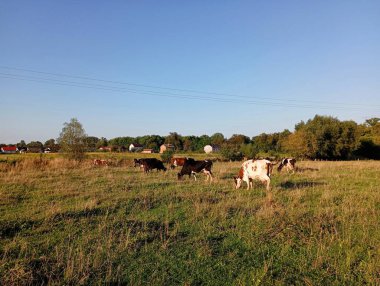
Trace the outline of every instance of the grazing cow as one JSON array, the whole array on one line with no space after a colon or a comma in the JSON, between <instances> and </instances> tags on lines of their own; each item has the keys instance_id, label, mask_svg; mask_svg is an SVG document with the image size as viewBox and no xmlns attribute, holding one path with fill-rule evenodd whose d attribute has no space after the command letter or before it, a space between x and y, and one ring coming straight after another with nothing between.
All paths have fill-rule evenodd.
<instances>
[{"instance_id":1,"label":"grazing cow","mask_svg":"<svg viewBox=\"0 0 380 286\"><path fill-rule=\"evenodd\" d=\"M164 167L163 162L155 158L144 158L142 159L134 159L134 165L135 167L139 166L143 169L145 173L149 172L149 171L154 169L166 171L167 169Z\"/></svg>"},{"instance_id":2,"label":"grazing cow","mask_svg":"<svg viewBox=\"0 0 380 286\"><path fill-rule=\"evenodd\" d=\"M193 175L196 182L196 173L203 172L207 175L206 179L207 181L210 177L210 182L212 181L213 175L211 171L212 165L213 165L212 161L207 160L197 161L193 160L195 159L187 158L181 170L178 174L178 179L180 180L183 176L184 175L189 175L189 178Z\"/></svg>"},{"instance_id":3,"label":"grazing cow","mask_svg":"<svg viewBox=\"0 0 380 286\"><path fill-rule=\"evenodd\" d=\"M173 169L178 166L182 166L184 165L186 160L188 159L186 158L171 158L170 163L170 168ZM189 159L191 159L190 157Z\"/></svg>"},{"instance_id":4,"label":"grazing cow","mask_svg":"<svg viewBox=\"0 0 380 286\"><path fill-rule=\"evenodd\" d=\"M293 174L295 171L295 166L296 160L293 158L286 158L282 159L280 164L277 169L279 173L281 171L283 167L285 167L287 171L287 172L292 171Z\"/></svg>"},{"instance_id":5,"label":"grazing cow","mask_svg":"<svg viewBox=\"0 0 380 286\"><path fill-rule=\"evenodd\" d=\"M139 167L137 166L142 167L142 160L146 160L144 159L134 159L134 167Z\"/></svg>"},{"instance_id":6,"label":"grazing cow","mask_svg":"<svg viewBox=\"0 0 380 286\"><path fill-rule=\"evenodd\" d=\"M271 172L272 174L273 164L269 160L264 159L260 160L248 160L243 163L238 175L238 176L234 177L235 185L236 189L240 188L243 181L247 182L247 189L249 190L253 185L253 179L257 179L266 184L266 189L269 190L270 180Z\"/></svg>"},{"instance_id":7,"label":"grazing cow","mask_svg":"<svg viewBox=\"0 0 380 286\"><path fill-rule=\"evenodd\" d=\"M99 159L94 159L93 164L96 165L102 165L109 166L109 162L107 160Z\"/></svg>"}]
</instances>

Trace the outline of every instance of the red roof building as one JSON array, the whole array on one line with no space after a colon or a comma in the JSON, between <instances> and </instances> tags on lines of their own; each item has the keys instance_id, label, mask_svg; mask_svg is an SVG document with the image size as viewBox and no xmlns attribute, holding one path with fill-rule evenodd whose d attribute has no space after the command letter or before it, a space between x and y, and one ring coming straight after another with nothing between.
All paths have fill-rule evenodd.
<instances>
[{"instance_id":1,"label":"red roof building","mask_svg":"<svg viewBox=\"0 0 380 286\"><path fill-rule=\"evenodd\" d=\"M18 150L16 146L3 146L5 147L1 147L1 152L4 153L16 153Z\"/></svg>"}]
</instances>

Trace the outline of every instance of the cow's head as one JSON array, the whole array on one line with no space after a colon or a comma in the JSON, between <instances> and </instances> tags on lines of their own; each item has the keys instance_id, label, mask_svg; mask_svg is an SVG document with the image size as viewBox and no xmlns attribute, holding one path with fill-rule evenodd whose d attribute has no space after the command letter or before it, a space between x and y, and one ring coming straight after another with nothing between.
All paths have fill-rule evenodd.
<instances>
[{"instance_id":1,"label":"cow's head","mask_svg":"<svg viewBox=\"0 0 380 286\"><path fill-rule=\"evenodd\" d=\"M141 165L140 162L140 160L138 159L134 159L134 167L137 167Z\"/></svg>"},{"instance_id":2,"label":"cow's head","mask_svg":"<svg viewBox=\"0 0 380 286\"><path fill-rule=\"evenodd\" d=\"M238 189L240 188L242 181L242 179L240 177L236 176L234 176L234 178L235 188Z\"/></svg>"}]
</instances>

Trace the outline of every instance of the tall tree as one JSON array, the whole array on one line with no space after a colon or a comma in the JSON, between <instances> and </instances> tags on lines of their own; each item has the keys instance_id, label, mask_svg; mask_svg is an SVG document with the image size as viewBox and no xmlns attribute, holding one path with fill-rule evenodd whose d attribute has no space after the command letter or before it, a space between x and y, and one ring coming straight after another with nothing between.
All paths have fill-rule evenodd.
<instances>
[{"instance_id":1,"label":"tall tree","mask_svg":"<svg viewBox=\"0 0 380 286\"><path fill-rule=\"evenodd\" d=\"M76 118L72 118L69 123L65 122L63 128L57 141L61 146L61 150L66 153L69 158L75 160L80 161L84 159L87 146L85 141L87 136L84 129L81 124Z\"/></svg>"},{"instance_id":2,"label":"tall tree","mask_svg":"<svg viewBox=\"0 0 380 286\"><path fill-rule=\"evenodd\" d=\"M170 132L170 134L169 135L165 137L165 142L166 144L170 144L174 145L176 150L182 150L183 148L183 140L181 135L180 135L176 132Z\"/></svg>"},{"instance_id":3,"label":"tall tree","mask_svg":"<svg viewBox=\"0 0 380 286\"><path fill-rule=\"evenodd\" d=\"M216 145L217 145L221 146L225 141L224 135L221 133L215 133L210 137L211 141L211 144Z\"/></svg>"}]
</instances>

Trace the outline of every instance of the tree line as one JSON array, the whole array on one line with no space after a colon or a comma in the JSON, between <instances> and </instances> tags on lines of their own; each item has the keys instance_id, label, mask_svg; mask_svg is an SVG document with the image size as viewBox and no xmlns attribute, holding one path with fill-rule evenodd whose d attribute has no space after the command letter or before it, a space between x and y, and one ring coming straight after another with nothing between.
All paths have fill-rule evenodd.
<instances>
[{"instance_id":1,"label":"tree line","mask_svg":"<svg viewBox=\"0 0 380 286\"><path fill-rule=\"evenodd\" d=\"M204 146L209 145L218 146L221 154L224 158L231 160L244 158L273 157L293 156L298 158L331 160L364 159L380 159L380 118L371 118L360 124L353 121L341 121L331 116L316 115L313 119L310 119L306 122L302 121L296 124L294 133L286 129L281 132L269 134L265 133L252 137L241 134L234 134L228 139L221 133L216 133L210 136L206 135L198 136L183 136L173 131L168 136L149 135L134 137L125 136L109 139L86 135L81 125L76 119L72 119L70 123L65 123L59 138L47 140L44 144L38 141L33 141L27 144L23 140L15 145L19 147L25 147L37 149L49 148L53 151L68 150L69 146L80 146L79 151L95 152L101 147L110 147L112 151L123 151L128 150L128 146L133 143L138 143L157 152L162 144L172 144L177 152L203 152Z\"/></svg>"}]
</instances>

